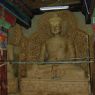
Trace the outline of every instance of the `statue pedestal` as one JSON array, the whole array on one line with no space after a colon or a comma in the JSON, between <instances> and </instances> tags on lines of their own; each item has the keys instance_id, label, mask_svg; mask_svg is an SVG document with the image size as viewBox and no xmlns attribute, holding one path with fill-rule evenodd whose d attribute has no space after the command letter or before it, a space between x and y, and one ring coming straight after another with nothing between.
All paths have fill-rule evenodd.
<instances>
[{"instance_id":1,"label":"statue pedestal","mask_svg":"<svg viewBox=\"0 0 95 95\"><path fill-rule=\"evenodd\" d=\"M26 78L22 78L21 81L21 88L20 86L21 90L21 95L40 95L38 94L45 95L89 95L89 85L90 87L89 82L89 78L86 77L85 74L84 70L83 70L79 67L72 64L60 64L56 65L52 64L40 65L34 64L36 65L32 65L31 71L28 71L28 76Z\"/></svg>"}]
</instances>

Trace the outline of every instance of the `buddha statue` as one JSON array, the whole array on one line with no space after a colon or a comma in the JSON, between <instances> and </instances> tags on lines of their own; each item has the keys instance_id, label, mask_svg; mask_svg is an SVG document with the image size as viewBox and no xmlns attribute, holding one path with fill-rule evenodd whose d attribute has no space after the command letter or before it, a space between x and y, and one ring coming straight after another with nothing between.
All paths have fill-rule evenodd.
<instances>
[{"instance_id":1,"label":"buddha statue","mask_svg":"<svg viewBox=\"0 0 95 95\"><path fill-rule=\"evenodd\" d=\"M66 21L64 21L56 14L54 14L54 16L49 19L50 30L52 34L53 35L50 39L46 40L41 49L40 58L41 61L61 61L65 59L71 58L75 58L75 52L73 44L73 42L65 37L65 35L63 36L61 35L62 29L62 21L64 24L65 25L66 24ZM64 28L66 27L64 25Z\"/></svg>"}]
</instances>

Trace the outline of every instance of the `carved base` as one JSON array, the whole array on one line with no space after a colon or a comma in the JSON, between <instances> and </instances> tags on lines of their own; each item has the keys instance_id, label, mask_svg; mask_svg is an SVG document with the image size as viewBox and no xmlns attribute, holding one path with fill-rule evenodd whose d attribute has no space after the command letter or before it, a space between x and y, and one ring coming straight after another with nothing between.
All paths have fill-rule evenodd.
<instances>
[{"instance_id":1,"label":"carved base","mask_svg":"<svg viewBox=\"0 0 95 95\"><path fill-rule=\"evenodd\" d=\"M54 65L56 64L39 65L36 64L32 65L30 72L29 70L28 72L28 76L26 78L22 78L20 83L21 85L21 95L40 95L38 94L43 95L89 95L89 78L86 77L84 71L84 70L79 67L72 64L66 64L60 65L62 64Z\"/></svg>"},{"instance_id":2,"label":"carved base","mask_svg":"<svg viewBox=\"0 0 95 95\"><path fill-rule=\"evenodd\" d=\"M88 82L84 81L86 82L72 82L74 81L70 82L66 82L58 80L46 80L48 81L41 80L43 81L35 80L30 81L32 80L28 81L30 80L24 80L20 83L22 84L21 87L21 95L40 95L38 94L43 95L89 95L89 86Z\"/></svg>"}]
</instances>

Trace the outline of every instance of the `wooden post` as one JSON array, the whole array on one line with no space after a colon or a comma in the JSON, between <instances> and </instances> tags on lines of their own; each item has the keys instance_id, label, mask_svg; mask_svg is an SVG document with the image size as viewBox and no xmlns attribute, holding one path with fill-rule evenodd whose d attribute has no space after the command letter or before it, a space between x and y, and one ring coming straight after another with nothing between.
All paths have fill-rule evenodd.
<instances>
[{"instance_id":1,"label":"wooden post","mask_svg":"<svg viewBox=\"0 0 95 95\"><path fill-rule=\"evenodd\" d=\"M2 75L1 74L2 70L1 72L1 66L0 67L0 95L2 95L1 92L1 81ZM1 52L0 55L0 61L2 59L1 56ZM1 61L0 64L1 65Z\"/></svg>"},{"instance_id":2,"label":"wooden post","mask_svg":"<svg viewBox=\"0 0 95 95\"><path fill-rule=\"evenodd\" d=\"M7 50L6 49L1 51L3 51L3 56L0 49L0 66L1 64L0 69L0 95L8 95L7 90L7 65L4 65L5 62L3 61L6 61L7 57Z\"/></svg>"},{"instance_id":3,"label":"wooden post","mask_svg":"<svg viewBox=\"0 0 95 95\"><path fill-rule=\"evenodd\" d=\"M95 62L91 64L91 73L92 73L92 93L93 93L93 95L95 95ZM95 40L94 40L94 59L95 59ZM94 35L94 38L95 38L95 35ZM95 33L94 33L95 34Z\"/></svg>"}]
</instances>

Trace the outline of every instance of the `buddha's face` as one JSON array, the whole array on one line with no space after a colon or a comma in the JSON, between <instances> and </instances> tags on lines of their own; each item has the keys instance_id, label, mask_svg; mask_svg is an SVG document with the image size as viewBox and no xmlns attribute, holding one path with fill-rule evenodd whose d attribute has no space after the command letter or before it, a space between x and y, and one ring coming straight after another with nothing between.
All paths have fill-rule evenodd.
<instances>
[{"instance_id":1,"label":"buddha's face","mask_svg":"<svg viewBox=\"0 0 95 95\"><path fill-rule=\"evenodd\" d=\"M52 24L51 27L51 32L54 34L59 34L61 31L61 26L60 22L56 22Z\"/></svg>"},{"instance_id":2,"label":"buddha's face","mask_svg":"<svg viewBox=\"0 0 95 95\"><path fill-rule=\"evenodd\" d=\"M55 15L51 18L49 20L51 31L53 34L57 34L62 31L60 31L61 27L61 24L62 20L57 14L53 14Z\"/></svg>"}]
</instances>

